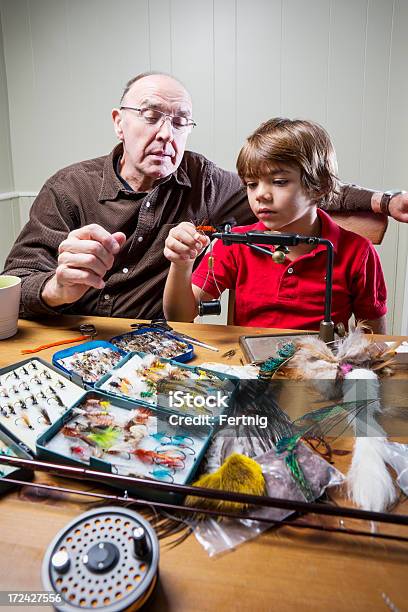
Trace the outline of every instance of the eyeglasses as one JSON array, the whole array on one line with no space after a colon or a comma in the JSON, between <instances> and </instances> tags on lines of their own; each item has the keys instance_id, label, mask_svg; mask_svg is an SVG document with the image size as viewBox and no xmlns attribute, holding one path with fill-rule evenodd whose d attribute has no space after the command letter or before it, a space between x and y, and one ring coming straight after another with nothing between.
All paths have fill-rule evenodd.
<instances>
[{"instance_id":1,"label":"eyeglasses","mask_svg":"<svg viewBox=\"0 0 408 612\"><path fill-rule=\"evenodd\" d=\"M150 108L141 108L125 106L121 106L119 110L132 110L137 112L142 120L147 124L151 125L162 124L167 119L169 119L172 125L175 130L183 131L188 128L192 128L196 126L196 124L193 120L181 115L170 115L156 109Z\"/></svg>"}]
</instances>

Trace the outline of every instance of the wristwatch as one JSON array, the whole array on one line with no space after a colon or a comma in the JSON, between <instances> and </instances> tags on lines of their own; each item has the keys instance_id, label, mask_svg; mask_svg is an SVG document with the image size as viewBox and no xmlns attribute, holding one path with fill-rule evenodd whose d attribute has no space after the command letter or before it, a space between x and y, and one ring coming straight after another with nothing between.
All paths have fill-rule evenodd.
<instances>
[{"instance_id":1,"label":"wristwatch","mask_svg":"<svg viewBox=\"0 0 408 612\"><path fill-rule=\"evenodd\" d=\"M393 197L402 193L404 193L400 190L389 190L385 192L384 192L381 198L380 205L380 209L381 213L391 216L389 209L390 202Z\"/></svg>"}]
</instances>

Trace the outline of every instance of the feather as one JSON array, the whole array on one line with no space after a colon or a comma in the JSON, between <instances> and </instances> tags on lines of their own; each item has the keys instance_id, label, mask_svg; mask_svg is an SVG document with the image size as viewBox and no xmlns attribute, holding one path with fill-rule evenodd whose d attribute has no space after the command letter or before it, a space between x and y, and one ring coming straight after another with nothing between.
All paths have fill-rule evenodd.
<instances>
[{"instance_id":1,"label":"feather","mask_svg":"<svg viewBox=\"0 0 408 612\"><path fill-rule=\"evenodd\" d=\"M332 352L325 343L315 336L307 336L297 341L295 354L280 370L286 377L294 379L311 379L315 378L326 379L335 379L339 368L345 364L355 367L368 368L377 370L385 368L392 364L392 357L395 351L386 344L373 341L369 336L363 333L364 326L360 324L345 338L336 342L335 347L336 353Z\"/></svg>"},{"instance_id":2,"label":"feather","mask_svg":"<svg viewBox=\"0 0 408 612\"><path fill-rule=\"evenodd\" d=\"M247 438L251 450L242 453L252 456L259 454L259 448L255 449L258 443L263 452L273 448L277 441L283 438L291 437L293 433L291 422L286 413L281 409L276 400L276 396L281 383L258 380L241 380L238 388L232 399L228 416L235 418L237 424L233 426L221 425L216 434L225 438L233 436L240 438ZM243 416L248 420L248 424L241 422ZM265 422L265 426L258 426L261 419Z\"/></svg>"},{"instance_id":3,"label":"feather","mask_svg":"<svg viewBox=\"0 0 408 612\"><path fill-rule=\"evenodd\" d=\"M88 434L88 438L91 440L101 448L105 449L109 449L117 440L120 434L120 430L112 427L108 427L108 428Z\"/></svg>"},{"instance_id":4,"label":"feather","mask_svg":"<svg viewBox=\"0 0 408 612\"><path fill-rule=\"evenodd\" d=\"M344 402L354 402L362 406L352 419L356 437L353 450L353 454L351 466L347 476L347 486L350 499L362 509L381 512L387 509L396 500L396 491L386 465L386 451L385 444L387 440L384 431L376 421L375 414L381 412L381 407L379 399L379 383L377 375L372 371L359 368L345 375L344 386Z\"/></svg>"},{"instance_id":5,"label":"feather","mask_svg":"<svg viewBox=\"0 0 408 612\"><path fill-rule=\"evenodd\" d=\"M351 499L362 508L369 510L383 511L395 500L396 492L385 462L385 451L386 435L376 420L376 415L381 412L378 377L373 369L386 371L391 353L389 347L382 343L373 342L364 332L364 325L360 325L344 339L336 342L336 354L332 353L325 344L316 337L307 337L298 341L295 355L282 367L281 372L288 378L311 380L313 385L325 396L332 399L342 397L341 402L347 422L353 425L356 438L354 446L352 462L348 475L348 492ZM334 409L327 412L327 418L335 422L344 417Z\"/></svg>"},{"instance_id":6,"label":"feather","mask_svg":"<svg viewBox=\"0 0 408 612\"><path fill-rule=\"evenodd\" d=\"M297 342L297 349L294 355L280 370L286 377L296 380L314 379L318 378L323 379L336 379L338 363L336 358L332 352L323 341L313 336L308 336Z\"/></svg>"},{"instance_id":7,"label":"feather","mask_svg":"<svg viewBox=\"0 0 408 612\"><path fill-rule=\"evenodd\" d=\"M252 459L243 455L234 452L215 472L201 476L192 486L208 488L225 491L258 495L264 495L265 491L265 482L260 465ZM241 511L249 507L245 504L214 499L198 498L194 496L189 496L185 499L187 505L220 510L232 510Z\"/></svg>"},{"instance_id":8,"label":"feather","mask_svg":"<svg viewBox=\"0 0 408 612\"><path fill-rule=\"evenodd\" d=\"M329 399L338 400L342 394L341 386L345 373L354 368L368 368L388 374L390 371L388 366L392 364L392 356L393 352L387 344L372 341L369 336L363 333L364 325L360 324L344 339L338 340L335 344L333 353L324 342L314 336L308 336L296 342L296 351L293 357L284 364L279 371L287 378L297 380L308 380L313 381L313 386L318 389L321 394Z\"/></svg>"},{"instance_id":9,"label":"feather","mask_svg":"<svg viewBox=\"0 0 408 612\"><path fill-rule=\"evenodd\" d=\"M353 332L348 335L342 342L338 344L337 357L339 363L347 363L351 364L355 367L375 369L376 370L382 369L392 364L392 357L394 352L386 343L373 341L368 335L363 333L365 326L360 324L356 328Z\"/></svg>"},{"instance_id":10,"label":"feather","mask_svg":"<svg viewBox=\"0 0 408 612\"><path fill-rule=\"evenodd\" d=\"M384 444L387 438L381 437L358 437L355 441L353 452L352 464L347 476L349 497L356 504L363 509L373 511L382 512L396 500L396 491L391 477L385 463L385 453Z\"/></svg>"}]
</instances>

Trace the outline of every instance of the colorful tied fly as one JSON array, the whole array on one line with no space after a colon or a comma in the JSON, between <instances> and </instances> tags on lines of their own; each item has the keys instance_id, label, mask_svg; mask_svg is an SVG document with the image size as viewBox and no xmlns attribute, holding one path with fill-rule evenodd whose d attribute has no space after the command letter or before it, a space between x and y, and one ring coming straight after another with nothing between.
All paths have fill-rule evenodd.
<instances>
[{"instance_id":1,"label":"colorful tied fly","mask_svg":"<svg viewBox=\"0 0 408 612\"><path fill-rule=\"evenodd\" d=\"M172 447L184 450L182 451L187 454L192 456L196 454L194 449L191 447L194 445L194 441L191 437L179 434L172 436L163 432L158 432L150 435L151 437L160 442L160 446L156 448L156 452L163 446L165 451L167 449L164 447Z\"/></svg>"}]
</instances>

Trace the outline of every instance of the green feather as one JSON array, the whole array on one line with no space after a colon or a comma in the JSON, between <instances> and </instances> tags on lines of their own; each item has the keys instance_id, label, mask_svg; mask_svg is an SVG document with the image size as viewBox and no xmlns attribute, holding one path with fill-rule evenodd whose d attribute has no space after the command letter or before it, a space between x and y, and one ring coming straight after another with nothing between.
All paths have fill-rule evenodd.
<instances>
[{"instance_id":1,"label":"green feather","mask_svg":"<svg viewBox=\"0 0 408 612\"><path fill-rule=\"evenodd\" d=\"M90 439L103 449L108 449L115 444L119 437L121 432L119 428L108 427L108 428L98 431L92 433L87 436Z\"/></svg>"}]
</instances>

